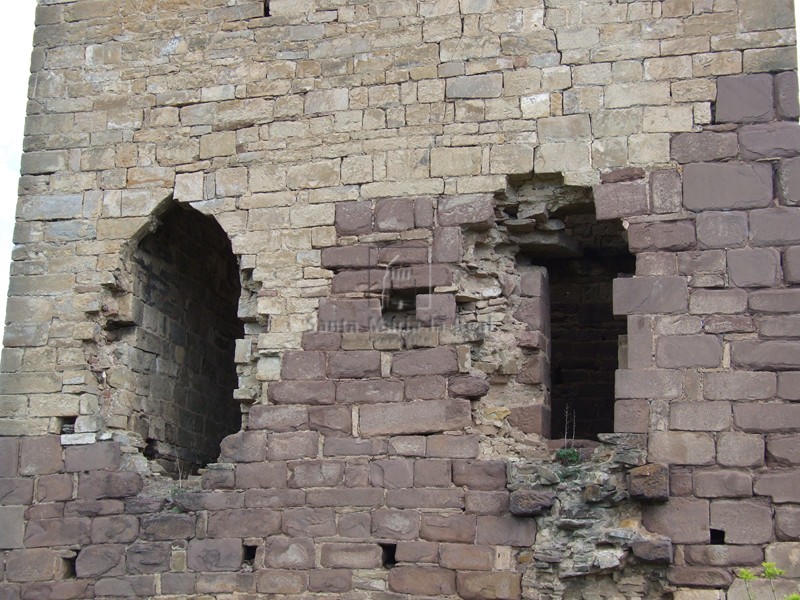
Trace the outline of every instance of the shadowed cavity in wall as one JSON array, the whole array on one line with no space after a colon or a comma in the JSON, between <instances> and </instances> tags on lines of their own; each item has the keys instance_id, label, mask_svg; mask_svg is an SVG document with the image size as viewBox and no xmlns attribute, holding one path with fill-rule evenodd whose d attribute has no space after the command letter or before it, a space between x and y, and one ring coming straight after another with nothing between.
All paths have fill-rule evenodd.
<instances>
[{"instance_id":1,"label":"shadowed cavity in wall","mask_svg":"<svg viewBox=\"0 0 800 600\"><path fill-rule=\"evenodd\" d=\"M228 237L213 218L175 204L162 214L159 226L139 243L132 255L131 268L134 295L139 304L138 316L128 349L141 413L134 429L147 439L145 455L160 464L172 475L192 473L217 458L221 439L241 428L240 406L232 398L238 380L234 361L235 339L243 337L243 325L236 315L241 290L238 265Z\"/></svg>"}]
</instances>

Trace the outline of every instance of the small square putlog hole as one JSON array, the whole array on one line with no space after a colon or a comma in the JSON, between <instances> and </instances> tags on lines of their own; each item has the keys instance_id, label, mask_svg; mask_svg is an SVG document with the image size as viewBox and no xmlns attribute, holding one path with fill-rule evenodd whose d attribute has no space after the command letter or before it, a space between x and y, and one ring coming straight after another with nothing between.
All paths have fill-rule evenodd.
<instances>
[{"instance_id":1,"label":"small square putlog hole","mask_svg":"<svg viewBox=\"0 0 800 600\"><path fill-rule=\"evenodd\" d=\"M382 566L385 568L390 569L397 564L396 555L397 545L393 543L381 543L380 546L382 550Z\"/></svg>"},{"instance_id":2,"label":"small square putlog hole","mask_svg":"<svg viewBox=\"0 0 800 600\"><path fill-rule=\"evenodd\" d=\"M725 530L713 529L713 527L710 531L710 545L725 545Z\"/></svg>"},{"instance_id":3,"label":"small square putlog hole","mask_svg":"<svg viewBox=\"0 0 800 600\"><path fill-rule=\"evenodd\" d=\"M245 544L243 547L243 553L242 566L246 566L253 567L255 562L258 546L254 545L249 545Z\"/></svg>"}]
</instances>

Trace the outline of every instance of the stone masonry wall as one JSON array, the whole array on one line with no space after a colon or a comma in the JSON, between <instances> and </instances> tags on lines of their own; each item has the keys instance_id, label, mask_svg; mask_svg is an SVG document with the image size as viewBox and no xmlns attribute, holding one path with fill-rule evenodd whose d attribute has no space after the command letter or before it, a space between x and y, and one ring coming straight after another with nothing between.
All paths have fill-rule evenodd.
<instances>
[{"instance_id":1,"label":"stone masonry wall","mask_svg":"<svg viewBox=\"0 0 800 600\"><path fill-rule=\"evenodd\" d=\"M779 591L791 592L800 578L800 328L800 135L794 23L789 0L538 1L534 0L396 0L368 3L333 0L39 0L0 384L0 600L157 598L530 599L614 597L737 600L748 597L734 570L772 560L787 571ZM564 341L551 332L573 308L579 324L598 321L607 338L595 343L595 377L564 368L557 347L585 348L585 330L575 326ZM573 420L598 440L571 439L552 377L560 364L575 397ZM230 403L242 414L229 429L216 406ZM211 392L235 367L236 389ZM205 229L197 212L214 219L225 236Z\"/></svg>"}]
</instances>

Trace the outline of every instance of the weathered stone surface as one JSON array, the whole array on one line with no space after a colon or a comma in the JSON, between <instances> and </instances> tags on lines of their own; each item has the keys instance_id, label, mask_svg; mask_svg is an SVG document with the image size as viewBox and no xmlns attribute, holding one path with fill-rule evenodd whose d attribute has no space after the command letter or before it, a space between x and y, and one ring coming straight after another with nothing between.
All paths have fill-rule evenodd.
<instances>
[{"instance_id":1,"label":"weathered stone surface","mask_svg":"<svg viewBox=\"0 0 800 600\"><path fill-rule=\"evenodd\" d=\"M419 401L399 404L375 404L363 406L360 412L359 430L363 436L419 434L461 429L471 423L470 403L466 400Z\"/></svg>"},{"instance_id":2,"label":"weathered stone surface","mask_svg":"<svg viewBox=\"0 0 800 600\"><path fill-rule=\"evenodd\" d=\"M670 431L654 432L651 437L648 455L650 461L659 463L687 465L702 465L713 464L715 457L715 447L713 438L708 433L701 433Z\"/></svg>"},{"instance_id":3,"label":"weathered stone surface","mask_svg":"<svg viewBox=\"0 0 800 600\"><path fill-rule=\"evenodd\" d=\"M735 404L734 409L734 421L737 426L746 431L755 432L770 432L787 431L797 428L800 421L800 405L794 404L786 404L771 403L767 404Z\"/></svg>"},{"instance_id":4,"label":"weathered stone surface","mask_svg":"<svg viewBox=\"0 0 800 600\"><path fill-rule=\"evenodd\" d=\"M703 375L704 383L703 389L704 397L709 400L763 400L771 398L776 394L776 375L769 372L732 371L728 372L710 372Z\"/></svg>"},{"instance_id":5,"label":"weathered stone surface","mask_svg":"<svg viewBox=\"0 0 800 600\"><path fill-rule=\"evenodd\" d=\"M721 431L729 429L732 422L731 405L723 400L713 402L673 402L670 407L670 428L674 430L693 431Z\"/></svg>"},{"instance_id":6,"label":"weathered stone surface","mask_svg":"<svg viewBox=\"0 0 800 600\"><path fill-rule=\"evenodd\" d=\"M222 459L234 462L256 462L266 460L266 453L267 433L258 431L243 431L226 437L221 444L221 455Z\"/></svg>"},{"instance_id":7,"label":"weathered stone surface","mask_svg":"<svg viewBox=\"0 0 800 600\"><path fill-rule=\"evenodd\" d=\"M720 465L731 467L757 467L764 464L764 441L762 436L738 432L722 432L717 439L717 460Z\"/></svg>"},{"instance_id":8,"label":"weathered stone surface","mask_svg":"<svg viewBox=\"0 0 800 600\"><path fill-rule=\"evenodd\" d=\"M468 600L519 600L521 596L521 575L516 573L488 573L463 571L458 573L456 583L458 592L461 597Z\"/></svg>"},{"instance_id":9,"label":"weathered stone surface","mask_svg":"<svg viewBox=\"0 0 800 600\"><path fill-rule=\"evenodd\" d=\"M616 370L615 396L619 398L632 398L636 399L647 398L671 398L679 396L682 392L683 383L680 371L669 369L659 369L655 370Z\"/></svg>"},{"instance_id":10,"label":"weathered stone surface","mask_svg":"<svg viewBox=\"0 0 800 600\"><path fill-rule=\"evenodd\" d=\"M536 521L531 519L511 517L485 516L478 516L476 541L480 544L499 545L503 546L526 547L532 546L535 542L537 533Z\"/></svg>"},{"instance_id":11,"label":"weathered stone surface","mask_svg":"<svg viewBox=\"0 0 800 600\"><path fill-rule=\"evenodd\" d=\"M290 381L288 382L274 382L269 385L268 390L269 399L277 404L333 404L335 400L336 387L333 381Z\"/></svg>"},{"instance_id":12,"label":"weathered stone surface","mask_svg":"<svg viewBox=\"0 0 800 600\"><path fill-rule=\"evenodd\" d=\"M474 229L485 229L494 223L494 205L491 195L464 195L462 196L447 196L440 199L437 213L439 225L444 227L453 226L463 226Z\"/></svg>"},{"instance_id":13,"label":"weathered stone surface","mask_svg":"<svg viewBox=\"0 0 800 600\"><path fill-rule=\"evenodd\" d=\"M665 465L655 464L649 464L631 469L628 475L629 479L628 484L629 494L634 498L647 501L654 501L659 502L668 500L669 496L669 469Z\"/></svg>"},{"instance_id":14,"label":"weathered stone surface","mask_svg":"<svg viewBox=\"0 0 800 600\"><path fill-rule=\"evenodd\" d=\"M492 98L500 96L502 91L502 76L499 74L487 74L483 75L478 75L457 77L447 80L446 89L446 97L451 98Z\"/></svg>"},{"instance_id":15,"label":"weathered stone surface","mask_svg":"<svg viewBox=\"0 0 800 600\"><path fill-rule=\"evenodd\" d=\"M750 500L716 500L711 503L710 510L710 526L715 529L719 529L725 531L725 542L735 544L748 543L757 544L769 542L773 538L772 523L772 510L766 503Z\"/></svg>"},{"instance_id":16,"label":"weathered stone surface","mask_svg":"<svg viewBox=\"0 0 800 600\"><path fill-rule=\"evenodd\" d=\"M241 568L243 552L243 547L240 539L226 538L218 539L198 539L189 541L187 557L189 568L195 571L209 571L213 572L222 571L237 571Z\"/></svg>"},{"instance_id":17,"label":"weathered stone surface","mask_svg":"<svg viewBox=\"0 0 800 600\"><path fill-rule=\"evenodd\" d=\"M792 206L800 203L800 157L783 159L778 164L777 176L778 195L782 204Z\"/></svg>"},{"instance_id":18,"label":"weathered stone surface","mask_svg":"<svg viewBox=\"0 0 800 600\"><path fill-rule=\"evenodd\" d=\"M674 566L669 569L667 576L668 580L672 585L705 588L727 588L733 581L733 576L727 569L708 567Z\"/></svg>"},{"instance_id":19,"label":"weathered stone surface","mask_svg":"<svg viewBox=\"0 0 800 600\"><path fill-rule=\"evenodd\" d=\"M771 78L768 74L750 74L722 77L717 82L716 122L725 122L748 123L770 121L774 117L773 98L773 88Z\"/></svg>"},{"instance_id":20,"label":"weathered stone surface","mask_svg":"<svg viewBox=\"0 0 800 600\"><path fill-rule=\"evenodd\" d=\"M706 211L698 214L695 222L698 245L701 248L734 248L743 246L748 239L748 227L747 214L743 212L728 212Z\"/></svg>"},{"instance_id":21,"label":"weathered stone surface","mask_svg":"<svg viewBox=\"0 0 800 600\"><path fill-rule=\"evenodd\" d=\"M760 164L728 162L729 163L694 163L685 165L683 175L683 203L687 209L696 211L713 210L736 210L758 208L764 208L770 205L772 198L772 169L768 165Z\"/></svg>"},{"instance_id":22,"label":"weathered stone surface","mask_svg":"<svg viewBox=\"0 0 800 600\"><path fill-rule=\"evenodd\" d=\"M722 343L716 336L704 335L688 335L686 336L664 336L659 338L656 345L656 366L663 368L710 367L718 367L722 359Z\"/></svg>"},{"instance_id":23,"label":"weathered stone surface","mask_svg":"<svg viewBox=\"0 0 800 600\"><path fill-rule=\"evenodd\" d=\"M458 362L455 348L450 347L435 348L394 353L392 361L392 374L401 377L421 375L428 375L449 374L458 372Z\"/></svg>"},{"instance_id":24,"label":"weathered stone surface","mask_svg":"<svg viewBox=\"0 0 800 600\"><path fill-rule=\"evenodd\" d=\"M654 252L672 250L687 250L695 248L696 236L694 224L689 221L668 222L637 224L632 224L628 229L629 246L632 252Z\"/></svg>"},{"instance_id":25,"label":"weathered stone surface","mask_svg":"<svg viewBox=\"0 0 800 600\"><path fill-rule=\"evenodd\" d=\"M377 544L339 543L323 543L321 550L320 563L323 567L340 568L375 568L381 565L382 550Z\"/></svg>"},{"instance_id":26,"label":"weathered stone surface","mask_svg":"<svg viewBox=\"0 0 800 600\"><path fill-rule=\"evenodd\" d=\"M556 496L554 492L547 490L516 490L510 493L510 500L509 509L512 514L519 517L528 517L548 513L551 507L554 505Z\"/></svg>"},{"instance_id":27,"label":"weathered stone surface","mask_svg":"<svg viewBox=\"0 0 800 600\"><path fill-rule=\"evenodd\" d=\"M742 157L747 160L790 158L797 156L800 151L800 127L797 122L783 121L754 125L744 126L739 131L739 144Z\"/></svg>"},{"instance_id":28,"label":"weathered stone surface","mask_svg":"<svg viewBox=\"0 0 800 600\"><path fill-rule=\"evenodd\" d=\"M375 511L372 515L372 525L371 530L373 535L379 538L414 540L419 536L420 524L420 514L416 511L387 508Z\"/></svg>"},{"instance_id":29,"label":"weathered stone surface","mask_svg":"<svg viewBox=\"0 0 800 600\"><path fill-rule=\"evenodd\" d=\"M471 543L475 542L476 518L474 515L457 514L445 515L427 514L423 515L420 527L420 537L425 540L445 542L464 543Z\"/></svg>"},{"instance_id":30,"label":"weathered stone surface","mask_svg":"<svg viewBox=\"0 0 800 600\"><path fill-rule=\"evenodd\" d=\"M646 214L649 209L647 189L644 179L632 181L600 184L593 187L593 193L597 218L599 220L604 220Z\"/></svg>"},{"instance_id":31,"label":"weathered stone surface","mask_svg":"<svg viewBox=\"0 0 800 600\"><path fill-rule=\"evenodd\" d=\"M683 133L675 135L671 141L671 157L680 163L692 163L725 159L737 157L738 151L738 140L736 134L732 132L721 132L706 131L697 133Z\"/></svg>"},{"instance_id":32,"label":"weathered stone surface","mask_svg":"<svg viewBox=\"0 0 800 600\"><path fill-rule=\"evenodd\" d=\"M786 245L800 243L800 234L797 229L800 224L800 208L785 208L781 207L754 211L750 215L750 228L752 244L757 246Z\"/></svg>"},{"instance_id":33,"label":"weathered stone surface","mask_svg":"<svg viewBox=\"0 0 800 600\"><path fill-rule=\"evenodd\" d=\"M187 539L195 535L195 520L193 516L178 514L162 513L143 517L141 521L141 535L144 540L166 540Z\"/></svg>"},{"instance_id":34,"label":"weathered stone surface","mask_svg":"<svg viewBox=\"0 0 800 600\"><path fill-rule=\"evenodd\" d=\"M399 566L390 570L388 579L389 589L396 592L416 595L435 596L442 596L454 594L456 589L455 584L455 571L434 567L423 567Z\"/></svg>"},{"instance_id":35,"label":"weathered stone surface","mask_svg":"<svg viewBox=\"0 0 800 600\"><path fill-rule=\"evenodd\" d=\"M615 278L613 284L614 304L614 314L635 314L674 313L685 311L688 307L688 291L685 278L680 277L636 277L632 278Z\"/></svg>"},{"instance_id":36,"label":"weathered stone surface","mask_svg":"<svg viewBox=\"0 0 800 600\"><path fill-rule=\"evenodd\" d=\"M671 542L666 539L656 539L654 540L645 540L632 542L631 548L635 556L641 560L648 562L666 564L670 564L673 559L673 547Z\"/></svg>"},{"instance_id":37,"label":"weathered stone surface","mask_svg":"<svg viewBox=\"0 0 800 600\"><path fill-rule=\"evenodd\" d=\"M83 578L105 576L116 576L124 574L124 558L125 546L121 545L102 544L98 545L88 546L81 550L77 557L75 566L77 576Z\"/></svg>"},{"instance_id":38,"label":"weathered stone surface","mask_svg":"<svg viewBox=\"0 0 800 600\"><path fill-rule=\"evenodd\" d=\"M657 213L664 213L677 212L680 208L682 204L682 183L680 173L676 170L660 170L658 171L653 171L650 176L650 193L653 210Z\"/></svg>"},{"instance_id":39,"label":"weathered stone surface","mask_svg":"<svg viewBox=\"0 0 800 600\"><path fill-rule=\"evenodd\" d=\"M790 370L800 368L800 344L790 341L783 341L779 340L767 341L744 340L732 344L731 349L732 362L735 366L757 370Z\"/></svg>"},{"instance_id":40,"label":"weathered stone surface","mask_svg":"<svg viewBox=\"0 0 800 600\"><path fill-rule=\"evenodd\" d=\"M754 484L754 491L756 495L763 496L770 496L775 503L784 503L788 502L797 503L800 499L800 469L784 469L756 476Z\"/></svg>"},{"instance_id":41,"label":"weathered stone surface","mask_svg":"<svg viewBox=\"0 0 800 600\"><path fill-rule=\"evenodd\" d=\"M705 500L673 497L667 503L655 505L648 505L643 508L643 525L650 531L667 536L674 543L694 543L707 544L709 540L709 525L710 521L709 502Z\"/></svg>"},{"instance_id":42,"label":"weathered stone surface","mask_svg":"<svg viewBox=\"0 0 800 600\"><path fill-rule=\"evenodd\" d=\"M746 497L752 495L752 478L750 474L732 470L710 470L696 472L693 479L693 487L696 497L714 498L727 497Z\"/></svg>"},{"instance_id":43,"label":"weathered stone surface","mask_svg":"<svg viewBox=\"0 0 800 600\"><path fill-rule=\"evenodd\" d=\"M19 475L39 475L59 472L63 471L64 465L62 457L62 448L58 436L43 436L22 439L20 443Z\"/></svg>"}]
</instances>

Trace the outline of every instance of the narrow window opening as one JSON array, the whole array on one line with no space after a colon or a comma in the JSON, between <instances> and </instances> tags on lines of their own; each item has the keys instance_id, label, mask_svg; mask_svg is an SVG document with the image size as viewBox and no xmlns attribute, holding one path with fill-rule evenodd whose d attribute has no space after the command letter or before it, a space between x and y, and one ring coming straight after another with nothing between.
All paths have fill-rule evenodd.
<instances>
[{"instance_id":1,"label":"narrow window opening","mask_svg":"<svg viewBox=\"0 0 800 600\"><path fill-rule=\"evenodd\" d=\"M264 16L267 17L271 16L270 11L270 9L269 0L264 0Z\"/></svg>"},{"instance_id":2,"label":"narrow window opening","mask_svg":"<svg viewBox=\"0 0 800 600\"><path fill-rule=\"evenodd\" d=\"M713 527L710 531L710 545L725 545L725 530L713 529Z\"/></svg>"},{"instance_id":3,"label":"narrow window opening","mask_svg":"<svg viewBox=\"0 0 800 600\"><path fill-rule=\"evenodd\" d=\"M76 563L76 555L71 557L62 557L62 577L65 579L72 579L77 578Z\"/></svg>"},{"instance_id":4,"label":"narrow window opening","mask_svg":"<svg viewBox=\"0 0 800 600\"><path fill-rule=\"evenodd\" d=\"M60 434L73 434L75 433L77 417L73 416L61 417Z\"/></svg>"},{"instance_id":5,"label":"narrow window opening","mask_svg":"<svg viewBox=\"0 0 800 600\"><path fill-rule=\"evenodd\" d=\"M396 553L397 545L393 543L381 543L380 546L382 550L382 564L384 568L389 569L393 567L397 564Z\"/></svg>"},{"instance_id":6,"label":"narrow window opening","mask_svg":"<svg viewBox=\"0 0 800 600\"><path fill-rule=\"evenodd\" d=\"M254 567L258 546L256 545L249 545L245 544L243 547L243 552L242 567Z\"/></svg>"},{"instance_id":7,"label":"narrow window opening","mask_svg":"<svg viewBox=\"0 0 800 600\"><path fill-rule=\"evenodd\" d=\"M389 289L384 292L382 300L382 310L381 312L384 326L389 329L394 330L401 330L412 329L417 326L416 311L416 304L417 290L413 289Z\"/></svg>"},{"instance_id":8,"label":"narrow window opening","mask_svg":"<svg viewBox=\"0 0 800 600\"><path fill-rule=\"evenodd\" d=\"M241 410L232 395L239 382L234 359L235 341L245 334L237 313L241 289L238 264L226 234L214 219L190 208L174 205L161 216L158 228L143 239L131 255L131 279L134 302L133 317L135 324L120 340L124 344L131 376L126 388L135 391L137 397L128 420L128 428L142 436L146 443L143 453L155 465L171 476L183 478L217 459L221 439L241 428Z\"/></svg>"}]
</instances>

